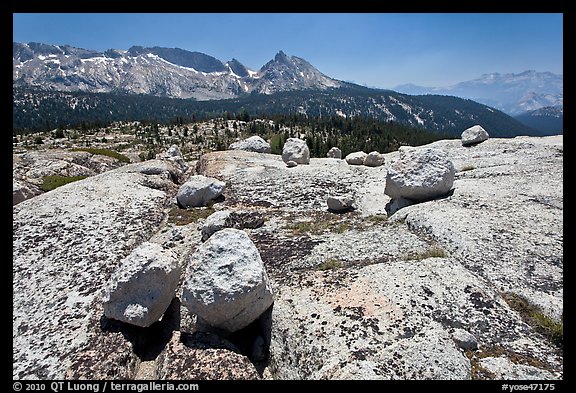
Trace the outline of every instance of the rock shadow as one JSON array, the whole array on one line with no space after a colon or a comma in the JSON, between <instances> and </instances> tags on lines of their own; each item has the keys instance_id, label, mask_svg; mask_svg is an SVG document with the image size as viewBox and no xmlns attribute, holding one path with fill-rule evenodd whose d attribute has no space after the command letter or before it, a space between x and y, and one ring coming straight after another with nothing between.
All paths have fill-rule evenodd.
<instances>
[{"instance_id":1,"label":"rock shadow","mask_svg":"<svg viewBox=\"0 0 576 393\"><path fill-rule=\"evenodd\" d=\"M181 332L181 341L185 346L195 349L225 349L238 353L247 357L254 366L261 378L263 373L269 362L270 356L271 331L272 325L272 314L273 304L259 316L260 317L244 328L232 333L226 333L220 330L199 324L200 330L191 333Z\"/></svg>"},{"instance_id":2,"label":"rock shadow","mask_svg":"<svg viewBox=\"0 0 576 393\"><path fill-rule=\"evenodd\" d=\"M141 327L115 320L102 316L100 320L100 326L103 331L121 333L125 339L131 343L133 351L142 361L147 361L156 359L166 346L172 337L173 331L180 330L180 308L181 302L179 298L175 297L164 314L161 320L154 323L148 327Z\"/></svg>"}]
</instances>

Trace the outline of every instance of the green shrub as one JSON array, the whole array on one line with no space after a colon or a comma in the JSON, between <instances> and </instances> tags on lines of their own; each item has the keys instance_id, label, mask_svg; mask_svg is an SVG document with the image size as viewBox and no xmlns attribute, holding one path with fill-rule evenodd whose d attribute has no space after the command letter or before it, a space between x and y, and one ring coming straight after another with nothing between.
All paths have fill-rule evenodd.
<instances>
[{"instance_id":1,"label":"green shrub","mask_svg":"<svg viewBox=\"0 0 576 393\"><path fill-rule=\"evenodd\" d=\"M76 181L81 180L88 176L77 176L69 177L57 175L52 176L46 176L43 178L43 182L40 188L44 191L49 191L69 183Z\"/></svg>"},{"instance_id":2,"label":"green shrub","mask_svg":"<svg viewBox=\"0 0 576 393\"><path fill-rule=\"evenodd\" d=\"M130 163L130 159L126 156L122 154L112 150L107 149L87 148L76 148L70 150L75 151L84 151L93 154L106 156L114 158L122 162L126 163Z\"/></svg>"},{"instance_id":3,"label":"green shrub","mask_svg":"<svg viewBox=\"0 0 576 393\"><path fill-rule=\"evenodd\" d=\"M317 270L325 271L328 270L333 270L338 269L343 267L343 263L340 261L336 259L331 258L323 262L319 265L317 266Z\"/></svg>"}]
</instances>

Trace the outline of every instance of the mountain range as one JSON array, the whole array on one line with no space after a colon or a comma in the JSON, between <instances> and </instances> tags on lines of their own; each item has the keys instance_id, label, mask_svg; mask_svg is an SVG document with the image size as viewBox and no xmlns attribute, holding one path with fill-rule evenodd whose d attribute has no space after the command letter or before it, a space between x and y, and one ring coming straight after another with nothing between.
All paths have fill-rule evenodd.
<instances>
[{"instance_id":1,"label":"mountain range","mask_svg":"<svg viewBox=\"0 0 576 393\"><path fill-rule=\"evenodd\" d=\"M407 94L435 94L456 96L473 100L493 107L513 116L546 107L563 105L563 75L559 75L548 72L537 72L532 69L518 74L509 73L504 74L496 73L485 74L478 78L445 87L425 87L412 84L397 85L393 90Z\"/></svg>"},{"instance_id":2,"label":"mountain range","mask_svg":"<svg viewBox=\"0 0 576 393\"><path fill-rule=\"evenodd\" d=\"M395 121L419 128L448 133L457 136L466 128L479 123L493 136L538 135L538 131L489 106L467 99L439 95L410 95L382 89L371 89L332 78L322 73L304 59L279 52L258 70L252 70L236 59L224 62L206 54L175 48L133 46L127 50L110 49L103 52L64 45L13 42L13 110L14 128L27 129L44 129L62 124L72 125L84 120L96 121L154 119L166 121L178 116L191 117L198 114L237 113L243 111L260 114L294 113L309 116L364 116L386 121Z\"/></svg>"},{"instance_id":3,"label":"mountain range","mask_svg":"<svg viewBox=\"0 0 576 393\"><path fill-rule=\"evenodd\" d=\"M32 87L55 91L116 92L131 94L144 94L164 97L203 100L210 100L236 98L251 92L269 94L280 91L310 89L322 89L340 87L346 84L323 74L305 60L279 51L274 58L257 71L251 70L235 59L224 63L214 57L201 53L172 48L134 46L126 51L112 49L102 52L72 47L37 43L13 43L13 83L15 87Z\"/></svg>"}]
</instances>

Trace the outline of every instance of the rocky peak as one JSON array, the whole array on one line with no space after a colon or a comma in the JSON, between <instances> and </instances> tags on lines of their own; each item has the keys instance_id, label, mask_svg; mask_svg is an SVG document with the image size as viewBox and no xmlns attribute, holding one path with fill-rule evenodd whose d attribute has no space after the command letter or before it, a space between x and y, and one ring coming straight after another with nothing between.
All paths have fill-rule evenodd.
<instances>
[{"instance_id":1,"label":"rocky peak","mask_svg":"<svg viewBox=\"0 0 576 393\"><path fill-rule=\"evenodd\" d=\"M234 58L226 64L228 65L228 66L233 73L241 77L248 77L249 73L246 67L236 59Z\"/></svg>"}]
</instances>

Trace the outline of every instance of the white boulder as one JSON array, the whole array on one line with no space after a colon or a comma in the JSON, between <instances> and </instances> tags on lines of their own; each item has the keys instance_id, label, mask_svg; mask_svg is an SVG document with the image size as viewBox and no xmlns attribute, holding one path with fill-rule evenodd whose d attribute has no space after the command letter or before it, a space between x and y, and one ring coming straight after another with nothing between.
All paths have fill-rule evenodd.
<instances>
[{"instance_id":1,"label":"white boulder","mask_svg":"<svg viewBox=\"0 0 576 393\"><path fill-rule=\"evenodd\" d=\"M389 167L386 179L386 183L384 193L393 199L402 197L416 202L420 202L433 199L447 194L453 186L455 171L454 165L449 159L447 154L442 150L431 148L422 148L407 151L401 156L400 160L396 161Z\"/></svg>"},{"instance_id":2,"label":"white boulder","mask_svg":"<svg viewBox=\"0 0 576 393\"><path fill-rule=\"evenodd\" d=\"M181 270L177 260L172 251L163 249L161 245L155 243L145 242L138 247L122 261L121 265L113 275L104 297L104 313L106 317L134 325L144 327L149 326L160 319L172 301L179 281Z\"/></svg>"},{"instance_id":3,"label":"white boulder","mask_svg":"<svg viewBox=\"0 0 576 393\"><path fill-rule=\"evenodd\" d=\"M192 255L183 287L182 299L183 303L191 313L195 314L205 323L211 326L229 332L233 332L245 327L258 318L273 302L273 296L267 273L258 250L244 231L230 228L226 228L213 234L206 242L199 246L196 252Z\"/></svg>"},{"instance_id":4,"label":"white boulder","mask_svg":"<svg viewBox=\"0 0 576 393\"><path fill-rule=\"evenodd\" d=\"M233 150L240 150L253 152L264 153L271 153L271 147L269 143L259 136L255 135L243 140L238 141L230 144L228 149Z\"/></svg>"},{"instance_id":5,"label":"white boulder","mask_svg":"<svg viewBox=\"0 0 576 393\"><path fill-rule=\"evenodd\" d=\"M385 156L376 151L371 151L365 158L363 162L364 166L375 167L380 166L384 164L385 160Z\"/></svg>"},{"instance_id":6,"label":"white boulder","mask_svg":"<svg viewBox=\"0 0 576 393\"><path fill-rule=\"evenodd\" d=\"M363 165L365 159L367 155L365 152L361 151L357 152L355 152L348 154L345 158L346 162L350 165Z\"/></svg>"},{"instance_id":7,"label":"white boulder","mask_svg":"<svg viewBox=\"0 0 576 393\"><path fill-rule=\"evenodd\" d=\"M177 202L183 207L196 207L205 206L209 201L218 197L221 195L225 188L225 183L216 179L207 177L202 175L196 175L190 177L188 181L181 186L177 194Z\"/></svg>"},{"instance_id":8,"label":"white boulder","mask_svg":"<svg viewBox=\"0 0 576 393\"><path fill-rule=\"evenodd\" d=\"M309 164L310 160L310 154L309 149L305 141L301 139L295 138L288 138L285 143L283 147L282 158L284 162L288 164L289 161L292 161L298 164Z\"/></svg>"},{"instance_id":9,"label":"white boulder","mask_svg":"<svg viewBox=\"0 0 576 393\"><path fill-rule=\"evenodd\" d=\"M463 146L469 146L477 144L486 140L489 138L489 134L479 125L474 126L469 128L463 131L461 135L461 141Z\"/></svg>"},{"instance_id":10,"label":"white boulder","mask_svg":"<svg viewBox=\"0 0 576 393\"><path fill-rule=\"evenodd\" d=\"M327 153L327 157L330 158L342 159L342 154L341 150L337 147L332 147Z\"/></svg>"}]
</instances>

